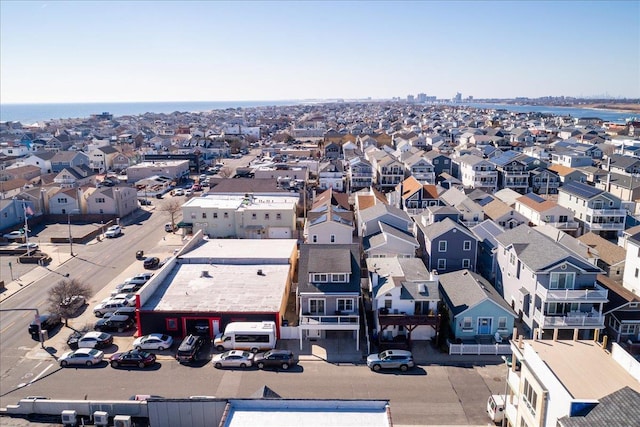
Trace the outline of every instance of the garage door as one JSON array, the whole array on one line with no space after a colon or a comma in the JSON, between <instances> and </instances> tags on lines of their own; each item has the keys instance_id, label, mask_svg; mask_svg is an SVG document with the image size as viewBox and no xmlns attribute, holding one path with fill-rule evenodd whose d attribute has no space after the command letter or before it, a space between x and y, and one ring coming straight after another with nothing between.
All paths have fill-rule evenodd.
<instances>
[{"instance_id":1,"label":"garage door","mask_svg":"<svg viewBox=\"0 0 640 427\"><path fill-rule=\"evenodd\" d=\"M291 231L289 228L283 227L270 227L268 231L268 238L273 239L290 239L291 237Z\"/></svg>"}]
</instances>

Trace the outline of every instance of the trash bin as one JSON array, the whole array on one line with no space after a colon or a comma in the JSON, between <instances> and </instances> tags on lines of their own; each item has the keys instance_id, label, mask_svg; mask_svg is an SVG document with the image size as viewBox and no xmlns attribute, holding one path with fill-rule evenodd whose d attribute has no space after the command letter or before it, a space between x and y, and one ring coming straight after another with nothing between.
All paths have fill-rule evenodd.
<instances>
[{"instance_id":1,"label":"trash bin","mask_svg":"<svg viewBox=\"0 0 640 427\"><path fill-rule=\"evenodd\" d=\"M283 319L282 321L282 325L283 327L287 327L288 325L288 321L287 319Z\"/></svg>"}]
</instances>

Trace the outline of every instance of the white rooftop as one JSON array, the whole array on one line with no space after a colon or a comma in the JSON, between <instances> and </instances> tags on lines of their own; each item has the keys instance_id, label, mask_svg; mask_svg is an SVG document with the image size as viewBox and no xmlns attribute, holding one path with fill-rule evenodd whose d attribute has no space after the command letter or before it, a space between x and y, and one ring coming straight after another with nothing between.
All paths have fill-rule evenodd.
<instances>
[{"instance_id":1,"label":"white rooftop","mask_svg":"<svg viewBox=\"0 0 640 427\"><path fill-rule=\"evenodd\" d=\"M391 417L388 411L388 401L310 400L294 400L276 399L274 400L231 400L229 412L221 425L225 427L253 426L270 427L287 427L291 426L300 427L391 427Z\"/></svg>"}]
</instances>

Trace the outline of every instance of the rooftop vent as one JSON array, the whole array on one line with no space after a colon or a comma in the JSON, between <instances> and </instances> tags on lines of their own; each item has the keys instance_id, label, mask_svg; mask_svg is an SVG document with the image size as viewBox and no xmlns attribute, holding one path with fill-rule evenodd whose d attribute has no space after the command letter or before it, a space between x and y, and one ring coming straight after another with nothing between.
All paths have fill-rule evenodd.
<instances>
[{"instance_id":1,"label":"rooftop vent","mask_svg":"<svg viewBox=\"0 0 640 427\"><path fill-rule=\"evenodd\" d=\"M209 278L211 277L208 271L204 270L205 271L201 271L201 273L200 277L203 278Z\"/></svg>"},{"instance_id":2,"label":"rooftop vent","mask_svg":"<svg viewBox=\"0 0 640 427\"><path fill-rule=\"evenodd\" d=\"M258 269L257 271L257 275L262 276L266 276L266 275L263 271L262 269Z\"/></svg>"}]
</instances>

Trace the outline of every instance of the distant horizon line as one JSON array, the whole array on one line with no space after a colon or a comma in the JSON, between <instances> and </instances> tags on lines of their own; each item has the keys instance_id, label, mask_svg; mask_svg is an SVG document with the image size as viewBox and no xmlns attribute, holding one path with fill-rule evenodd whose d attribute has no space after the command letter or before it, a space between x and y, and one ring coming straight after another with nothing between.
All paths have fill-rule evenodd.
<instances>
[{"instance_id":1,"label":"distant horizon line","mask_svg":"<svg viewBox=\"0 0 640 427\"><path fill-rule=\"evenodd\" d=\"M368 101L372 102L381 101L406 101L406 98L397 97L385 98L374 98L372 97L354 98L332 97L330 98L311 98L289 99L245 99L223 100L157 100L119 101L75 101L53 102L49 101L45 102L0 102L0 105L49 105L94 104L134 104L147 103L151 104L172 103L229 103L240 102L245 103L258 102L262 103L271 102L331 102L340 101L344 102L359 101ZM485 98L463 99L457 103L471 102L471 103L488 101L494 103L498 101L533 101L557 98L564 98L568 100L593 101L619 101L640 102L640 98L613 97L607 98L585 97L578 97L561 95L553 96L550 95L536 98L524 97L490 98ZM436 101L449 101L454 98L436 98Z\"/></svg>"}]
</instances>

